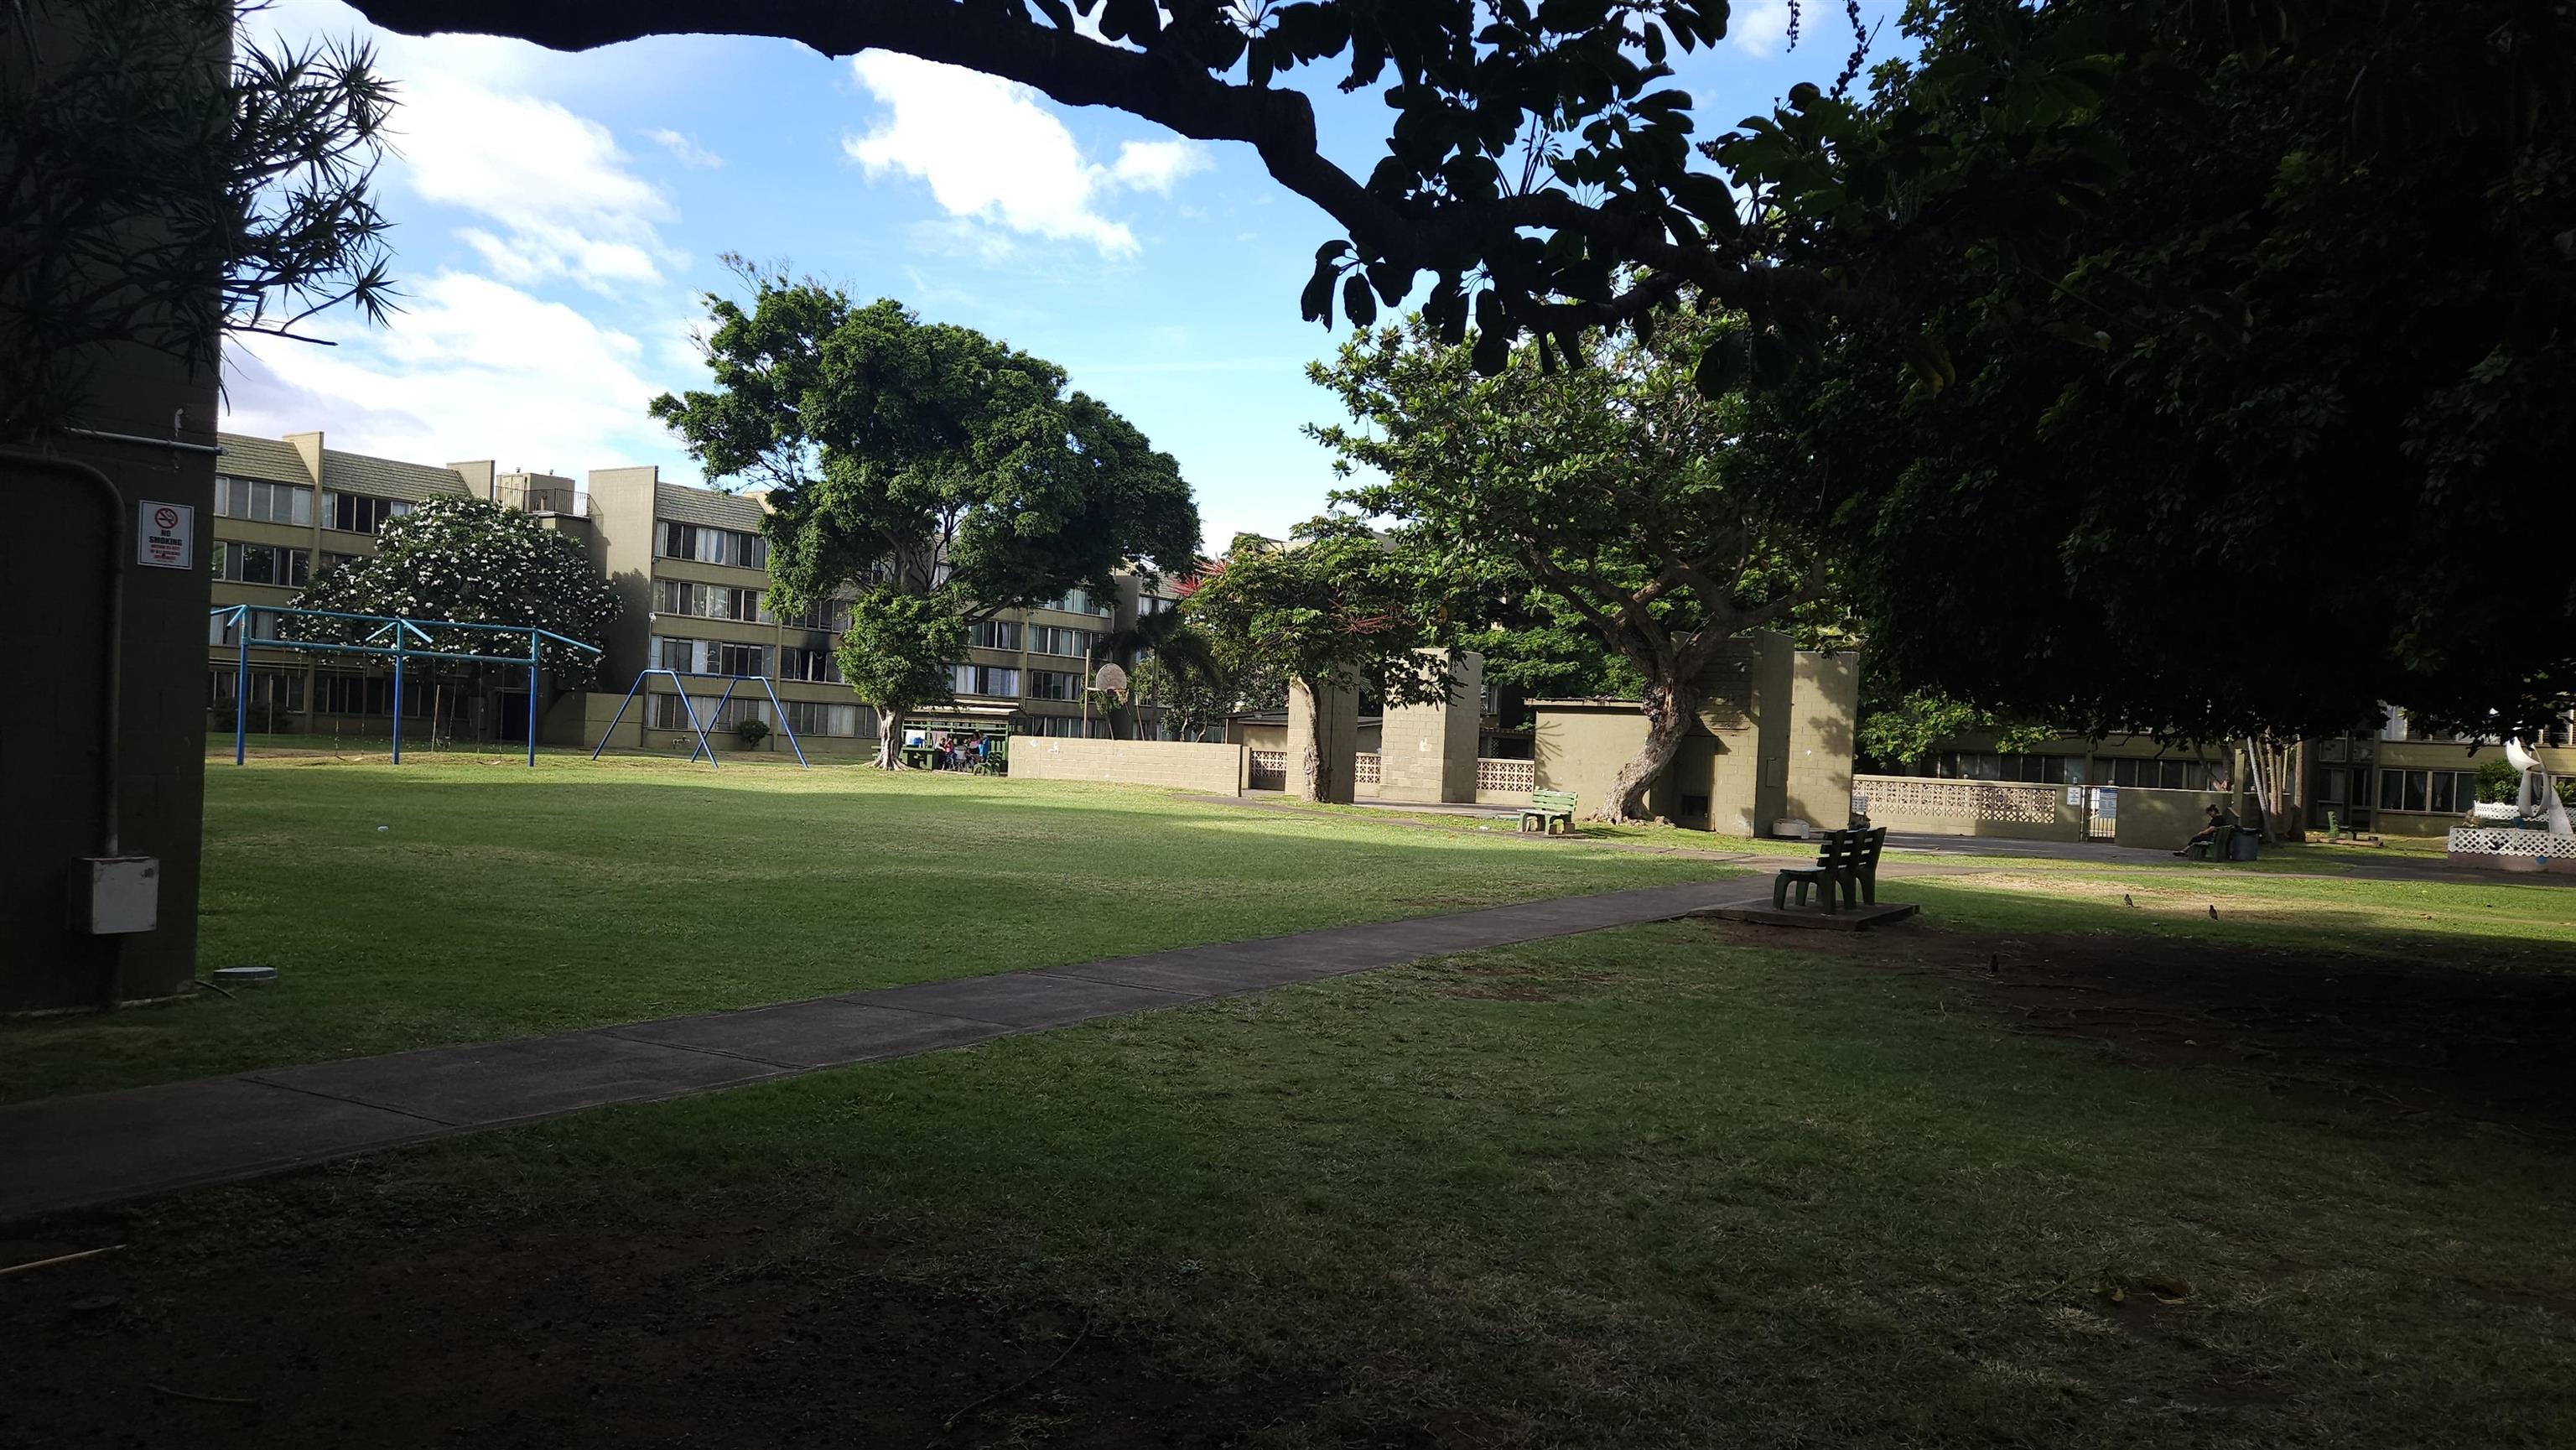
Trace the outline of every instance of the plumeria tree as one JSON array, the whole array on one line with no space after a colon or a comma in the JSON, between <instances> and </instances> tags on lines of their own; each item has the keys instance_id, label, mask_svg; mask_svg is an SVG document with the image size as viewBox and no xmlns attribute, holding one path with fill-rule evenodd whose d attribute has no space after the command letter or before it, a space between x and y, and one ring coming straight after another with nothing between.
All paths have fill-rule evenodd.
<instances>
[{"instance_id":1,"label":"plumeria tree","mask_svg":"<svg viewBox=\"0 0 2576 1450\"><path fill-rule=\"evenodd\" d=\"M593 570L585 548L521 511L471 497L436 498L382 525L375 553L354 558L314 578L296 597L295 607L541 629L596 645L622 609L612 587ZM600 656L546 640L540 649L539 664L556 691L582 690L596 683ZM432 630L425 648L485 654L518 653L525 642L482 630ZM345 621L291 619L282 627L304 639L351 641L366 631ZM459 678L452 668L432 665L443 682Z\"/></svg>"}]
</instances>

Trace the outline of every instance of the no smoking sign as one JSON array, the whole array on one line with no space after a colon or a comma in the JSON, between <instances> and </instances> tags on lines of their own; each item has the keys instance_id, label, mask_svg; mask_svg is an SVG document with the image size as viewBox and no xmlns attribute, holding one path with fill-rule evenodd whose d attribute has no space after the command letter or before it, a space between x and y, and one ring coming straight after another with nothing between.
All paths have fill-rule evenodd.
<instances>
[{"instance_id":1,"label":"no smoking sign","mask_svg":"<svg viewBox=\"0 0 2576 1450\"><path fill-rule=\"evenodd\" d=\"M194 510L192 506L145 500L138 503L138 564L150 567L189 569L194 565L193 536Z\"/></svg>"}]
</instances>

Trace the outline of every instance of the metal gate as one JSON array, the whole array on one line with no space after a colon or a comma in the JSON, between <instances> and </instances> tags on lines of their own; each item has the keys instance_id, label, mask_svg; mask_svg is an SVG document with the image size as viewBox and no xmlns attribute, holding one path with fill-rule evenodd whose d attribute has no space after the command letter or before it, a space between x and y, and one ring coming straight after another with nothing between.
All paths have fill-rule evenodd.
<instances>
[{"instance_id":1,"label":"metal gate","mask_svg":"<svg viewBox=\"0 0 2576 1450\"><path fill-rule=\"evenodd\" d=\"M2118 788L2103 786L2085 788L2086 819L2084 836L2087 840L2110 841L2116 839L2116 819Z\"/></svg>"}]
</instances>

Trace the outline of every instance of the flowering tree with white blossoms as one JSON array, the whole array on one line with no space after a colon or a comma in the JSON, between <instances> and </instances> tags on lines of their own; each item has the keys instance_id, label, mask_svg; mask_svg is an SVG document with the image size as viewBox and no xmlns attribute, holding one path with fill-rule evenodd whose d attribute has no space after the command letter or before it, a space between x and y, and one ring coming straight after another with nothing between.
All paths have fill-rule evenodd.
<instances>
[{"instance_id":1,"label":"flowering tree with white blossoms","mask_svg":"<svg viewBox=\"0 0 2576 1450\"><path fill-rule=\"evenodd\" d=\"M594 570L583 546L516 509L470 497L435 498L382 526L375 551L315 577L296 598L294 607L537 628L597 645L622 608L614 591ZM599 656L547 641L540 651L540 665L557 690L585 689L596 682ZM432 631L434 649L485 654L523 654L526 641L484 631ZM305 639L349 639L353 630L339 621L305 619L288 622Z\"/></svg>"}]
</instances>

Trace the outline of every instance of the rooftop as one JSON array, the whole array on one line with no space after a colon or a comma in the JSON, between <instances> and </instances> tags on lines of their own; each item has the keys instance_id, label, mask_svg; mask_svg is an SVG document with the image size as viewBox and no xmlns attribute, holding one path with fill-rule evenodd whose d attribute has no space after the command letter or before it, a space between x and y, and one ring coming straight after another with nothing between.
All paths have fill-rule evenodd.
<instances>
[{"instance_id":1,"label":"rooftop","mask_svg":"<svg viewBox=\"0 0 2576 1450\"><path fill-rule=\"evenodd\" d=\"M218 462L218 471L228 476L310 485L318 482L325 489L417 502L433 497L463 495L469 492L462 476L453 469L322 448L322 477L315 481L294 443L239 434L221 433L218 440L225 452Z\"/></svg>"}]
</instances>

